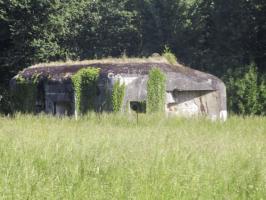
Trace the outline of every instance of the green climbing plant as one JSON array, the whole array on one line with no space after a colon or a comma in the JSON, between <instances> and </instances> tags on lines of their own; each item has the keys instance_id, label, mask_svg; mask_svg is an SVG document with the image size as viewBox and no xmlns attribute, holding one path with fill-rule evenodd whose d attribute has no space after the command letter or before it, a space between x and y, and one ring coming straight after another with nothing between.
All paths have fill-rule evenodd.
<instances>
[{"instance_id":1,"label":"green climbing plant","mask_svg":"<svg viewBox=\"0 0 266 200\"><path fill-rule=\"evenodd\" d=\"M31 79L27 79L23 77L20 74L16 79L16 83L14 87L12 88L11 93L12 104L12 109L14 112L31 113L35 113L36 109L37 91L37 86L39 82L38 75L38 74L34 75L33 75Z\"/></svg>"},{"instance_id":2,"label":"green climbing plant","mask_svg":"<svg viewBox=\"0 0 266 200\"><path fill-rule=\"evenodd\" d=\"M75 106L78 113L79 114L85 114L89 111L91 111L95 109L95 104L94 106L95 100L95 96L96 98L98 91L99 93L97 86L97 82L99 75L100 69L96 68L88 67L89 68L84 68L80 70L72 77L72 81L74 89L75 95Z\"/></svg>"},{"instance_id":3,"label":"green climbing plant","mask_svg":"<svg viewBox=\"0 0 266 200\"><path fill-rule=\"evenodd\" d=\"M162 112L164 111L165 101L165 96L166 82L166 78L163 72L158 68L153 68L149 73L149 78L147 84L147 112L149 113Z\"/></svg>"},{"instance_id":4,"label":"green climbing plant","mask_svg":"<svg viewBox=\"0 0 266 200\"><path fill-rule=\"evenodd\" d=\"M123 101L125 94L125 84L120 84L120 81L115 81L113 88L111 99L113 111L116 112L117 112L121 111L123 103Z\"/></svg>"}]
</instances>

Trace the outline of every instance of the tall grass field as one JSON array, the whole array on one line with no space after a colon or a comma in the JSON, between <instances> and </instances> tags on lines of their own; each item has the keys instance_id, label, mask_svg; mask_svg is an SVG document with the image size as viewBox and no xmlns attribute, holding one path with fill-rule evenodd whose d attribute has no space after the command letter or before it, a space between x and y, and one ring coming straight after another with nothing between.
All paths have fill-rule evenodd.
<instances>
[{"instance_id":1,"label":"tall grass field","mask_svg":"<svg viewBox=\"0 0 266 200\"><path fill-rule=\"evenodd\" d=\"M195 119L167 118L163 116L156 116L140 115L137 123L135 115L126 116L120 115L96 115L92 114L77 120L70 118L60 118L45 116L18 115L14 118L0 117L0 200L11 199L17 200L24 199L97 199L109 200L114 199L200 199L204 200L213 199L233 200L238 199L266 199L266 118L254 117L232 117L226 122L212 122L205 119Z\"/></svg>"}]
</instances>

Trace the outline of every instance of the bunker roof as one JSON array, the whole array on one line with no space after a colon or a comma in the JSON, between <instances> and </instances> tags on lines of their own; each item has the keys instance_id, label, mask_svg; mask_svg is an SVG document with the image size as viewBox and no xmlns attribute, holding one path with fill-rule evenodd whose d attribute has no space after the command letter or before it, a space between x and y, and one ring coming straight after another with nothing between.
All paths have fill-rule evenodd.
<instances>
[{"instance_id":1,"label":"bunker roof","mask_svg":"<svg viewBox=\"0 0 266 200\"><path fill-rule=\"evenodd\" d=\"M100 68L100 76L105 76L109 73L117 74L138 75L148 75L149 71L153 68L160 68L163 72L167 74L168 79L167 80L168 90L172 90L176 89L181 91L190 90L215 90L215 86L217 82L221 82L218 78L210 74L201 72L185 66L178 63L176 64L170 64L165 58L161 57L137 58L124 58L116 59L112 58L97 60L76 61L60 62L47 63L43 63L29 67L20 72L19 75L25 78L30 78L34 75L38 74L39 75L47 78L52 81L61 81L70 80L71 76L78 72L80 69L90 67Z\"/></svg>"}]
</instances>

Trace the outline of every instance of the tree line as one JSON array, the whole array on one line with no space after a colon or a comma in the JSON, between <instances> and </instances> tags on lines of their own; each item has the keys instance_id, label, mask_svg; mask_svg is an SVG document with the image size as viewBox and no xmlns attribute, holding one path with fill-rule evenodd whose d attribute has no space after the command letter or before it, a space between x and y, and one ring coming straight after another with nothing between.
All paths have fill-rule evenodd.
<instances>
[{"instance_id":1,"label":"tree line","mask_svg":"<svg viewBox=\"0 0 266 200\"><path fill-rule=\"evenodd\" d=\"M168 46L178 59L178 61L190 67L214 74L223 79L228 86L229 102L229 110L242 114L265 114L266 110L265 68L266 62L266 1L260 0L127 0L0 0L0 96L0 110L8 112L8 83L11 77L24 68L32 64L49 61L86 59L106 57L110 56L115 57L125 54L129 56L148 56L154 53L162 53L165 46ZM259 105L251 109L247 108L254 104Z\"/></svg>"}]
</instances>

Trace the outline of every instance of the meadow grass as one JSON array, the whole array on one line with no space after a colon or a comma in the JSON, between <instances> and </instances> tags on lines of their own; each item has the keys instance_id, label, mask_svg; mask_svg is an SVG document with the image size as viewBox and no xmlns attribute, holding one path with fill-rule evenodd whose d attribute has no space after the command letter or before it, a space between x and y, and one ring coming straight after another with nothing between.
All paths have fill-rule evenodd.
<instances>
[{"instance_id":1,"label":"meadow grass","mask_svg":"<svg viewBox=\"0 0 266 200\"><path fill-rule=\"evenodd\" d=\"M91 114L76 121L71 118L60 118L45 116L18 115L14 118L0 117L0 199L132 199L255 199L266 199L266 118L254 117L231 117L226 123L216 122L211 122L205 119L196 119L168 118L161 116L152 116L140 115L138 125L134 115L97 115Z\"/></svg>"}]
</instances>

